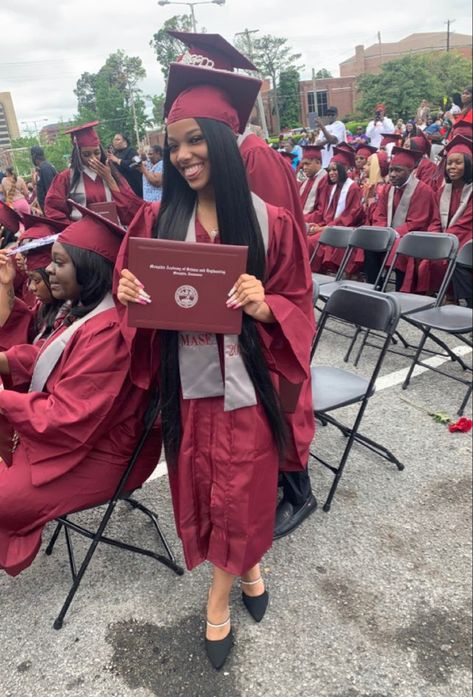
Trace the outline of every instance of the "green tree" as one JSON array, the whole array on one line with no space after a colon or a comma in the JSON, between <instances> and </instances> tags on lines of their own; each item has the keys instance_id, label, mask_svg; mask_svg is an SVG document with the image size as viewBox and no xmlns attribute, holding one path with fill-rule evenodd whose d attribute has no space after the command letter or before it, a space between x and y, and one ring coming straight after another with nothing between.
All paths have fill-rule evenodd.
<instances>
[{"instance_id":1,"label":"green tree","mask_svg":"<svg viewBox=\"0 0 473 697\"><path fill-rule=\"evenodd\" d=\"M408 119L414 115L422 99L428 100L433 108L441 108L445 96L451 96L455 92L460 92L471 80L472 62L453 52L451 53L433 53L409 56L384 64L379 74L374 75L368 74L360 76L357 81L357 88L361 96L356 108L367 117L374 113L375 105L380 102L385 103L390 117Z\"/></svg>"},{"instance_id":2,"label":"green tree","mask_svg":"<svg viewBox=\"0 0 473 697\"><path fill-rule=\"evenodd\" d=\"M299 85L300 77L299 72L295 69L291 69L280 73L278 90L279 100L280 124L282 128L294 128L300 126L300 106Z\"/></svg>"},{"instance_id":3,"label":"green tree","mask_svg":"<svg viewBox=\"0 0 473 697\"><path fill-rule=\"evenodd\" d=\"M168 30L184 31L185 32L192 31L192 20L189 14L173 16L164 23L160 30L156 32L150 42L150 46L154 49L158 63L160 64L162 73L166 80L168 76L170 63L176 60L184 51L183 44L167 34Z\"/></svg>"},{"instance_id":4,"label":"green tree","mask_svg":"<svg viewBox=\"0 0 473 697\"><path fill-rule=\"evenodd\" d=\"M325 68L321 68L323 69L318 70L315 75L315 78L320 79L332 78L333 77L331 72L327 69Z\"/></svg>"},{"instance_id":5,"label":"green tree","mask_svg":"<svg viewBox=\"0 0 473 697\"><path fill-rule=\"evenodd\" d=\"M254 62L262 76L271 79L275 99L274 103L277 126L277 130L280 130L281 124L279 109L278 84L281 73L294 70L298 71L304 66L298 66L297 63L301 57L301 54L296 54L292 52L292 48L287 45L287 39L270 35L266 35L255 40L253 58Z\"/></svg>"},{"instance_id":6,"label":"green tree","mask_svg":"<svg viewBox=\"0 0 473 697\"><path fill-rule=\"evenodd\" d=\"M138 87L139 83L146 75L141 58L127 55L123 50L118 50L107 58L105 63L96 74L90 73L83 73L77 82L75 91L78 101L78 110L77 123L95 120L101 121L98 130L103 143L109 143L114 134L118 131L126 133L131 137L138 130L139 138L143 137L146 127L149 123L141 91ZM137 128L135 130L135 115Z\"/></svg>"},{"instance_id":7,"label":"green tree","mask_svg":"<svg viewBox=\"0 0 473 697\"><path fill-rule=\"evenodd\" d=\"M164 117L164 109L165 97L164 93L159 95L148 96L152 103L153 122L155 126L163 125Z\"/></svg>"}]
</instances>

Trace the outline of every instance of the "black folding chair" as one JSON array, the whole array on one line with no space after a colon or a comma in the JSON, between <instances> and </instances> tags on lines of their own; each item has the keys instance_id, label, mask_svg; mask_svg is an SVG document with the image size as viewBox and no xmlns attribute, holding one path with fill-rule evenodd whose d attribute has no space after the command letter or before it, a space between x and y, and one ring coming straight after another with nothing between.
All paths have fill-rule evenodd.
<instances>
[{"instance_id":1,"label":"black folding chair","mask_svg":"<svg viewBox=\"0 0 473 697\"><path fill-rule=\"evenodd\" d=\"M399 471L404 469L404 465L385 447L359 432L359 428L370 397L374 394L376 382L391 340L399 321L400 309L398 301L386 294L375 291L369 291L343 286L334 292L328 300L321 317L312 355L316 352L327 322L330 317L340 319L366 329L375 330L384 334L385 340L370 376L366 378L347 370L329 366L316 366L311 368L313 391L313 408L315 417L324 425L331 424L341 431L347 440L342 456L337 467L331 464L312 451L310 455L334 474L334 480L322 510L328 512L351 451L355 441L396 465ZM336 420L329 412L353 404L360 404L353 426L349 427Z\"/></svg>"},{"instance_id":2,"label":"black folding chair","mask_svg":"<svg viewBox=\"0 0 473 697\"><path fill-rule=\"evenodd\" d=\"M51 555L61 530L64 530L69 559L69 563L73 582L62 608L53 624L54 629L62 629L64 619L99 543L103 543L154 559L179 575L183 575L184 571L176 562L173 554L159 525L158 516L140 502L132 498L131 493L125 491L128 479L159 414L159 397L157 393L152 399L144 415L144 426L142 434L133 452L128 465L121 478L113 497L102 505L106 505L106 510L96 531L92 531L69 520L67 515L56 518L57 526L46 550L46 555ZM129 506L144 513L152 523L166 552L166 557L151 550L133 545L104 536L105 530L120 499ZM92 541L82 563L77 570L71 535L71 530L87 538ZM94 506L73 512L76 513L94 509L99 506Z\"/></svg>"},{"instance_id":3,"label":"black folding chair","mask_svg":"<svg viewBox=\"0 0 473 697\"><path fill-rule=\"evenodd\" d=\"M402 256L418 261L426 260L431 261L446 261L447 265L438 295L442 296L449 284L458 249L458 237L447 233L438 233L418 232L414 231L407 234L401 239L391 264L386 274L381 291L398 300L402 319L409 323L413 314L434 306L437 298L425 295L395 291L387 292L387 287L398 260ZM367 330L364 335L354 365L357 366L371 331ZM410 344L397 330L396 335L403 344L404 349L416 349L417 345ZM347 353L348 358L354 346L359 332L357 332L352 341ZM447 345L443 344L444 349L453 359L455 356ZM405 356L405 352L390 348L390 350Z\"/></svg>"},{"instance_id":4,"label":"black folding chair","mask_svg":"<svg viewBox=\"0 0 473 697\"><path fill-rule=\"evenodd\" d=\"M443 295L439 295L436 305L432 308L427 309L414 314L410 319L411 323L420 329L423 334L407 375L402 387L406 389L409 384L416 365L422 366L466 385L468 389L457 414L461 416L472 393L471 366L459 360L463 369L470 372L470 379L449 373L442 369L425 363L420 360L421 354L428 339L438 342L435 332L439 331L456 337L469 347L473 347L472 341L466 335L473 331L473 309L455 305L442 305L447 286L445 286ZM473 240L464 245L457 257L452 274L452 278L457 266L472 270L473 266Z\"/></svg>"},{"instance_id":5,"label":"black folding chair","mask_svg":"<svg viewBox=\"0 0 473 697\"><path fill-rule=\"evenodd\" d=\"M353 230L348 243L347 252L337 275L337 279L328 283L324 283L320 290L320 296L323 300L327 300L333 292L342 285L355 288L372 289L376 289L380 284L386 262L392 249L394 243L398 236L396 232L393 228L385 227L375 227L363 226ZM363 281L349 280L343 280L343 276L354 254L360 249L366 252L374 252L380 254L382 261L378 275L374 283L368 283Z\"/></svg>"},{"instance_id":6,"label":"black folding chair","mask_svg":"<svg viewBox=\"0 0 473 697\"><path fill-rule=\"evenodd\" d=\"M310 258L310 264L316 256L318 251L321 247L328 246L346 250L336 275L325 274L321 273L312 273L313 280L317 282L320 286L326 283L330 283L341 278L343 273L342 269L348 250L349 241L354 228L338 226L326 227L321 234L316 246Z\"/></svg>"}]
</instances>

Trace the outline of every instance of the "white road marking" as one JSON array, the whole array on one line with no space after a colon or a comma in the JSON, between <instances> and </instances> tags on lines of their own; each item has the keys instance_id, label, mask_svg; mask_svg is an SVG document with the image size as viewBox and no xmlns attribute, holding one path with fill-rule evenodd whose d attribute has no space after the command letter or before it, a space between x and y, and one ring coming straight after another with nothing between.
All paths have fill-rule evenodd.
<instances>
[{"instance_id":1,"label":"white road marking","mask_svg":"<svg viewBox=\"0 0 473 697\"><path fill-rule=\"evenodd\" d=\"M376 384L376 391L383 390L397 385L403 383L406 376L409 370L409 366L407 367L390 373L379 378ZM151 482L167 474L167 463L163 460L158 465L146 483ZM434 356L423 361L426 364L433 367L438 367L444 363L450 361L450 358L438 356ZM472 349L466 345L462 345L451 349L455 354L461 356L465 356L471 353ZM416 366L411 377L414 377L428 371L428 367Z\"/></svg>"}]
</instances>

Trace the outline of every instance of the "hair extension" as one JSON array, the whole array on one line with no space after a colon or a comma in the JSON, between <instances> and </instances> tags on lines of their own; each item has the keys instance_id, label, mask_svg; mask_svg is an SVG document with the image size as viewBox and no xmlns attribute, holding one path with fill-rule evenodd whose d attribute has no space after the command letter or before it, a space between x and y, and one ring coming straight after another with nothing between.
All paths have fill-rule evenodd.
<instances>
[{"instance_id":1,"label":"hair extension","mask_svg":"<svg viewBox=\"0 0 473 697\"><path fill-rule=\"evenodd\" d=\"M214 189L220 238L223 244L247 245L249 249L247 267L248 273L264 281L266 269L266 259L263 240L252 202L245 169L233 132L224 124L210 119L200 118L197 121L207 142L211 172L211 183ZM239 339L241 355L258 397L264 409L281 458L284 454L287 437L287 429L278 396L275 392L263 353L254 320L244 313L242 329ZM156 237L169 239L184 240L196 201L196 194L171 163L166 139L163 169L163 198L154 231ZM161 332L162 381L161 386L163 435L168 461L172 465L176 462L181 439L181 432L178 347L178 332Z\"/></svg>"}]
</instances>

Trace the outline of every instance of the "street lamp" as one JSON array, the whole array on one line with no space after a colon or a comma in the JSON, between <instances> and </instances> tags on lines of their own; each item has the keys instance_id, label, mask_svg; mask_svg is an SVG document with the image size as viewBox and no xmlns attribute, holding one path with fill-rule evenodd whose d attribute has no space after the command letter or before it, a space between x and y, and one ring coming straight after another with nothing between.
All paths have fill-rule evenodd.
<instances>
[{"instance_id":1,"label":"street lamp","mask_svg":"<svg viewBox=\"0 0 473 697\"><path fill-rule=\"evenodd\" d=\"M197 27L195 14L194 7L195 5L212 4L220 5L221 6L225 4L226 0L197 0L194 2L183 2L171 0L158 0L158 5L162 6L169 5L185 5L190 8L192 23L194 32L197 32Z\"/></svg>"}]
</instances>

